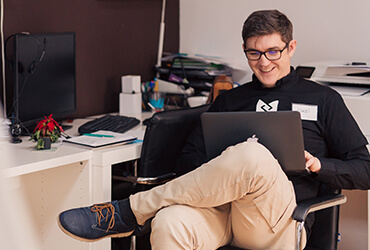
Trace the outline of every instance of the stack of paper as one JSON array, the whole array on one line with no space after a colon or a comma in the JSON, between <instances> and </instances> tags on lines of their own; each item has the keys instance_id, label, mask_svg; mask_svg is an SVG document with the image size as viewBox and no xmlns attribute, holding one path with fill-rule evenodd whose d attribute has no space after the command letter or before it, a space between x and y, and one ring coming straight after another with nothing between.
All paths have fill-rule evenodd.
<instances>
[{"instance_id":1,"label":"stack of paper","mask_svg":"<svg viewBox=\"0 0 370 250\"><path fill-rule=\"evenodd\" d=\"M79 136L74 137L67 139L63 140L66 142L87 146L95 148L114 144L122 143L126 143L136 141L137 137L130 135L126 133L120 133L100 130L90 134L86 134Z\"/></svg>"}]
</instances>

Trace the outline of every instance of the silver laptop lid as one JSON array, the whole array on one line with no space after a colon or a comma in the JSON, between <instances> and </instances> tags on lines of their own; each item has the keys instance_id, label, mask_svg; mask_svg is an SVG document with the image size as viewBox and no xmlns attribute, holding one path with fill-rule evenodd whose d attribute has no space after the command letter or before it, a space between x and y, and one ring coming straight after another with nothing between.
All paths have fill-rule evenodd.
<instances>
[{"instance_id":1,"label":"silver laptop lid","mask_svg":"<svg viewBox=\"0 0 370 250\"><path fill-rule=\"evenodd\" d=\"M289 175L297 175L308 174L305 167L304 148L302 126L299 112L291 111L265 112L249 112L242 111L238 112L205 112L201 116L206 152L209 160L219 155L229 146L242 142L255 135L260 143L270 150L270 151L279 162L284 171Z\"/></svg>"}]
</instances>

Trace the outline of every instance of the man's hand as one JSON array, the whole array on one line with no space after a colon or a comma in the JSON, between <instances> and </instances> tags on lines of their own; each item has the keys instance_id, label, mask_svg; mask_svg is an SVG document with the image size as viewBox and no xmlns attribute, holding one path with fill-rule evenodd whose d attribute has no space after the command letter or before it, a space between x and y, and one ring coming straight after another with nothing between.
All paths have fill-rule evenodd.
<instances>
[{"instance_id":1,"label":"man's hand","mask_svg":"<svg viewBox=\"0 0 370 250\"><path fill-rule=\"evenodd\" d=\"M317 173L319 172L321 168L321 164L320 160L316 157L312 156L309 152L305 151L306 168L312 172L316 172Z\"/></svg>"}]
</instances>

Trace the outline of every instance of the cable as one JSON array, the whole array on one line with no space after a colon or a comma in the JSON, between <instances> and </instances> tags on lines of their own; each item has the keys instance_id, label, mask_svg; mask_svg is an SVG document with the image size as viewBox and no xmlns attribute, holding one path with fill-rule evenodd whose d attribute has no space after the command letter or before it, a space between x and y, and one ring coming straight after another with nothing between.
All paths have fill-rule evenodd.
<instances>
[{"instance_id":1,"label":"cable","mask_svg":"<svg viewBox=\"0 0 370 250\"><path fill-rule=\"evenodd\" d=\"M157 67L160 67L161 65L162 56L163 50L164 37L165 27L165 16L166 0L163 0L162 7L161 19L160 28L159 39L158 50L157 63Z\"/></svg>"},{"instance_id":2,"label":"cable","mask_svg":"<svg viewBox=\"0 0 370 250\"><path fill-rule=\"evenodd\" d=\"M14 98L13 104L10 109L8 113L8 117L11 117L13 111L19 100L19 99L21 96L26 85L27 81L31 74L27 73L26 77L24 77L22 84L21 90L17 92L19 93L17 94L15 100ZM14 118L13 116L12 118Z\"/></svg>"},{"instance_id":3,"label":"cable","mask_svg":"<svg viewBox=\"0 0 370 250\"><path fill-rule=\"evenodd\" d=\"M6 112L6 93L5 74L5 57L4 38L4 31L3 27L4 23L4 1L2 0L0 2L0 25L1 53L2 71L2 75L3 93L3 115L4 121L7 117Z\"/></svg>"},{"instance_id":4,"label":"cable","mask_svg":"<svg viewBox=\"0 0 370 250\"><path fill-rule=\"evenodd\" d=\"M6 49L4 49L4 55L5 61L9 62L9 67L10 65L12 71L15 71L17 76L15 82L16 89L14 98L13 103L9 111L7 116L11 121L11 135L13 136L12 143L19 143L22 141L17 137L23 133L21 132L26 132L26 134L31 135L29 131L23 124L19 117L19 112L18 108L20 97L21 97L29 78L36 72L38 66L42 62L46 52L47 40L45 36L43 39L43 44L39 41L38 37L28 32L24 32L20 33L17 33L10 36L5 40L4 47L5 48L7 47L8 41L12 38L16 39L17 36L27 36L31 37L35 40L37 47L37 55L33 61L26 67L24 64L24 70L19 71L18 66L19 68L18 60L14 60L11 64L6 55Z\"/></svg>"},{"instance_id":5,"label":"cable","mask_svg":"<svg viewBox=\"0 0 370 250\"><path fill-rule=\"evenodd\" d=\"M46 52L47 40L45 36L43 40L43 45L36 36L27 32L23 32L21 33L17 33L10 36L6 39L5 44L5 48L6 48L9 40L17 36L22 35L29 36L34 38L37 44L37 55L35 59L26 67L25 68L23 73L22 74L22 80L21 89L17 91L15 95L15 99L13 100L13 104L10 109L7 117L11 117L13 120L14 118L16 122L20 122L18 118L18 113L17 109L15 112L17 117L12 117L12 113L13 113L15 107L18 103L20 98L27 83L28 78L33 74L34 74L38 66L42 61ZM12 67L12 71L16 69ZM7 58L5 54L5 56L5 61ZM11 63L8 65L11 66ZM14 84L18 84L20 83L16 83Z\"/></svg>"}]
</instances>

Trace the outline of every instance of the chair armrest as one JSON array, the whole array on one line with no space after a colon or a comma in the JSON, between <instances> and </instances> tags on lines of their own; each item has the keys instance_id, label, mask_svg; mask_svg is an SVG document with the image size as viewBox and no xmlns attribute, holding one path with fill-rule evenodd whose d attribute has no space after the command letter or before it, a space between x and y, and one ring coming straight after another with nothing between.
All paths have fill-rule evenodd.
<instances>
[{"instance_id":1,"label":"chair armrest","mask_svg":"<svg viewBox=\"0 0 370 250\"><path fill-rule=\"evenodd\" d=\"M115 176L117 175L112 176L113 179L137 184L151 185L155 185L164 183L169 181L175 178L177 174L173 173L169 173L167 174L162 175L155 177L145 177L125 176Z\"/></svg>"},{"instance_id":2,"label":"chair armrest","mask_svg":"<svg viewBox=\"0 0 370 250\"><path fill-rule=\"evenodd\" d=\"M347 197L341 194L337 194L335 195L330 195L322 196L307 200L300 202L295 209L292 216L293 219L300 222L304 221L309 213L320 210L338 205L344 204L347 200Z\"/></svg>"}]
</instances>

